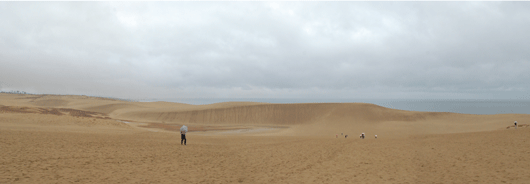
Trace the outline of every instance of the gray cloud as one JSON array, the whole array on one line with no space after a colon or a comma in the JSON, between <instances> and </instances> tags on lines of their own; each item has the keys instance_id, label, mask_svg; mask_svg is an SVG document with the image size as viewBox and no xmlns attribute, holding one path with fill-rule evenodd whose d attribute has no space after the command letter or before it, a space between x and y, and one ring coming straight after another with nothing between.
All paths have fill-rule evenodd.
<instances>
[{"instance_id":1,"label":"gray cloud","mask_svg":"<svg viewBox=\"0 0 530 184\"><path fill-rule=\"evenodd\" d=\"M530 60L530 3L526 2L0 2L0 74L1 90L15 89L38 93L60 93L110 96L126 98L223 97L267 98L272 97L365 98L520 98L529 96Z\"/></svg>"}]
</instances>

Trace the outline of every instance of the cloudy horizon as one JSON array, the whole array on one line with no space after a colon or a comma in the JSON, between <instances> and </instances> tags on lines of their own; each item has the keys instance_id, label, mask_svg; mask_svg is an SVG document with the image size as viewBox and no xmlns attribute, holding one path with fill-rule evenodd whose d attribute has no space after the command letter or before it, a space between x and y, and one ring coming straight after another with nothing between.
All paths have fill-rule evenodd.
<instances>
[{"instance_id":1,"label":"cloudy horizon","mask_svg":"<svg viewBox=\"0 0 530 184\"><path fill-rule=\"evenodd\" d=\"M530 99L530 2L0 2L0 91L20 90L32 93L89 95L134 99L143 98L343 98L452 99Z\"/></svg>"}]
</instances>

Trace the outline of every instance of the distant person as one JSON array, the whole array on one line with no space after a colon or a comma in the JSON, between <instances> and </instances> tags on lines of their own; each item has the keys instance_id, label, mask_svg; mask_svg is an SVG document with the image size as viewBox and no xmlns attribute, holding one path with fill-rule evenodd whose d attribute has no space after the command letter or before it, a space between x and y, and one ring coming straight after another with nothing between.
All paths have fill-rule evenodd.
<instances>
[{"instance_id":1,"label":"distant person","mask_svg":"<svg viewBox=\"0 0 530 184\"><path fill-rule=\"evenodd\" d=\"M345 138L349 137L347 136L349 135L345 135Z\"/></svg>"},{"instance_id":2,"label":"distant person","mask_svg":"<svg viewBox=\"0 0 530 184\"><path fill-rule=\"evenodd\" d=\"M375 135L375 139L377 139L377 135Z\"/></svg>"},{"instance_id":3,"label":"distant person","mask_svg":"<svg viewBox=\"0 0 530 184\"><path fill-rule=\"evenodd\" d=\"M184 142L184 145L186 145L186 133L188 130L187 126L183 125L180 129L181 137L181 146Z\"/></svg>"},{"instance_id":4,"label":"distant person","mask_svg":"<svg viewBox=\"0 0 530 184\"><path fill-rule=\"evenodd\" d=\"M517 128L517 121L514 122L515 128L516 130Z\"/></svg>"},{"instance_id":5,"label":"distant person","mask_svg":"<svg viewBox=\"0 0 530 184\"><path fill-rule=\"evenodd\" d=\"M179 132L181 133L181 146L184 142L184 145L186 145L186 132L184 131Z\"/></svg>"}]
</instances>

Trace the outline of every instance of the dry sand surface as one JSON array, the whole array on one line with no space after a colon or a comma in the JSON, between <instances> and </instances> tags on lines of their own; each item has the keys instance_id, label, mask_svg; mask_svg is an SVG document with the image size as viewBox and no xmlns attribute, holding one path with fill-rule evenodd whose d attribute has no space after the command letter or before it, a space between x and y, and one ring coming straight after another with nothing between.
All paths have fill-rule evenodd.
<instances>
[{"instance_id":1,"label":"dry sand surface","mask_svg":"<svg viewBox=\"0 0 530 184\"><path fill-rule=\"evenodd\" d=\"M206 105L193 105L163 102L131 102L83 96L27 95L0 94L0 183L247 183L530 183L530 129L527 125L530 120L530 115L520 114L477 115L446 113L401 111L364 103L308 104L276 104L245 102L222 103ZM180 136L177 131L182 124L189 125L188 146L180 145ZM362 131L368 136L365 140L357 138ZM513 128L513 121L519 121L518 129ZM340 133L349 134L345 139Z\"/></svg>"}]
</instances>

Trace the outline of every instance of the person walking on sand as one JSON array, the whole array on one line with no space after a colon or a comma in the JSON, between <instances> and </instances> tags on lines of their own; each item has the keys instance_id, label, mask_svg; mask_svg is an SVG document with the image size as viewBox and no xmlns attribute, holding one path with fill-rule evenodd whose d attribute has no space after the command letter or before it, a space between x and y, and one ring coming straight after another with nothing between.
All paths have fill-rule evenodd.
<instances>
[{"instance_id":1,"label":"person walking on sand","mask_svg":"<svg viewBox=\"0 0 530 184\"><path fill-rule=\"evenodd\" d=\"M375 135L375 139L377 139L377 135Z\"/></svg>"},{"instance_id":2,"label":"person walking on sand","mask_svg":"<svg viewBox=\"0 0 530 184\"><path fill-rule=\"evenodd\" d=\"M517 128L517 121L514 122L515 128L516 130Z\"/></svg>"},{"instance_id":3,"label":"person walking on sand","mask_svg":"<svg viewBox=\"0 0 530 184\"><path fill-rule=\"evenodd\" d=\"M186 133L188 130L187 126L183 125L180 129L181 137L181 146L184 142L184 145L186 145Z\"/></svg>"}]
</instances>

